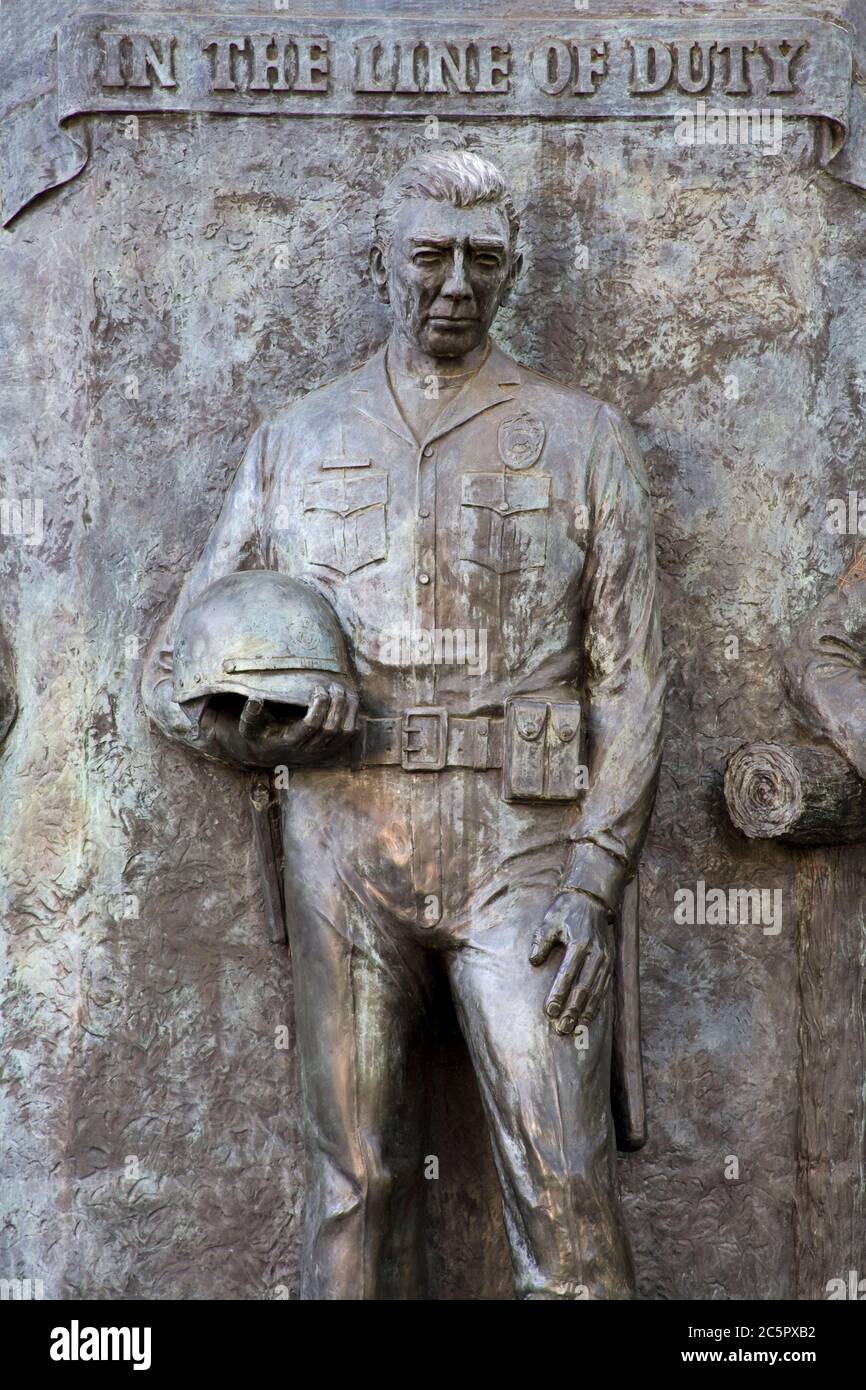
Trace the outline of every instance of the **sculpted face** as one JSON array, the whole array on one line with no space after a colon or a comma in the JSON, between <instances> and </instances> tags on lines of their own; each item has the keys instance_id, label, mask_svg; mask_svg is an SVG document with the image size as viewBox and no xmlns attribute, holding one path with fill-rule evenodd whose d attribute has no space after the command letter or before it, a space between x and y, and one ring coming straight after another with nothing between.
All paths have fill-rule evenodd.
<instances>
[{"instance_id":1,"label":"sculpted face","mask_svg":"<svg viewBox=\"0 0 866 1390\"><path fill-rule=\"evenodd\" d=\"M374 278L393 309L395 331L407 344L434 358L460 358L483 343L498 309L510 289L519 268L519 260L510 252L508 221L501 208L487 203L461 209L435 199L409 199L398 211L386 259L374 248L372 262Z\"/></svg>"}]
</instances>

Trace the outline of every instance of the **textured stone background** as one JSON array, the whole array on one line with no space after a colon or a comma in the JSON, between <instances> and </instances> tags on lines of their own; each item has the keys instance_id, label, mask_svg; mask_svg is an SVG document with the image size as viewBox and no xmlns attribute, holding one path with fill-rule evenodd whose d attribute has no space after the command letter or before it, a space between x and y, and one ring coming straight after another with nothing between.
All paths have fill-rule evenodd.
<instances>
[{"instance_id":1,"label":"textured stone background","mask_svg":"<svg viewBox=\"0 0 866 1390\"><path fill-rule=\"evenodd\" d=\"M144 117L133 140L119 119L91 119L93 161L81 179L41 200L0 239L2 496L44 498L45 538L39 547L2 537L0 615L16 654L21 713L0 764L2 962L0 1277L42 1278L49 1297L269 1298L295 1289L301 1189L297 1066L276 1030L291 1023L291 965L266 936L240 776L199 763L150 732L138 698L138 653L200 549L249 433L279 405L361 360L386 332L363 270L370 218L380 186L422 137L419 123ZM500 342L523 361L614 401L637 423L656 502L666 641L674 659L666 761L643 874L645 1052L652 1140L621 1167L642 1295L651 1299L822 1296L825 1280L865 1265L861 1211L863 1106L856 1047L829 1148L831 1263L804 1283L795 1246L800 1068L796 917L803 856L784 847L752 849L727 826L720 789L725 757L745 738L793 734L779 682L775 650L852 546L824 528L827 499L866 485L861 424L866 394L866 202L818 171L816 128L804 121L787 128L780 156L744 149L680 150L667 123L531 124L461 123L466 142L509 168L524 215L527 274L497 329ZM479 1106L445 1007L437 1070L440 1183L431 1185L430 1296L508 1297L508 1271ZM708 885L783 889L783 932L675 925L673 892L703 877ZM839 947L851 952L850 991L835 1022L862 1028L863 852L837 853L848 889ZM235 2L208 9L273 14L271 6ZM739 1156L740 1181L724 1180L726 1155ZM43 27L73 6L43 3ZM739 659L725 659L725 638L739 637ZM589 247L588 269L574 269L579 245ZM725 396L728 374L738 377L739 400Z\"/></svg>"}]
</instances>

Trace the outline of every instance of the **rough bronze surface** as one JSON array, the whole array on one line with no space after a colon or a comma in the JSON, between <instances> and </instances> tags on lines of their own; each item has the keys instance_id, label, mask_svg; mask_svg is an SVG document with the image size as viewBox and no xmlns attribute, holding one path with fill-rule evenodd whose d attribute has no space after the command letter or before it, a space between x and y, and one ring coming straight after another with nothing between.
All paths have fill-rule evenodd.
<instances>
[{"instance_id":1,"label":"rough bronze surface","mask_svg":"<svg viewBox=\"0 0 866 1390\"><path fill-rule=\"evenodd\" d=\"M861 544L833 583L827 586L817 606L802 618L785 653L785 673L789 697L803 727L811 736L832 744L862 777L866 776L863 729L866 706L864 699L864 640L866 636L866 553ZM857 507L857 494L847 495L846 512L850 509L852 497Z\"/></svg>"},{"instance_id":2,"label":"rough bronze surface","mask_svg":"<svg viewBox=\"0 0 866 1390\"><path fill-rule=\"evenodd\" d=\"M2 631L0 631L0 744L6 736L14 720L17 707L15 689L15 676L12 652Z\"/></svg>"},{"instance_id":3,"label":"rough bronze surface","mask_svg":"<svg viewBox=\"0 0 866 1390\"><path fill-rule=\"evenodd\" d=\"M251 432L280 408L366 359L387 337L386 310L374 306L362 256L380 187L424 138L423 123L164 115L125 125L122 115L90 118L92 160L80 179L33 204L3 237L3 487L13 499L44 499L44 535L39 546L2 536L2 623L14 653L19 714L1 752L3 1111L1 1274L44 1278L49 1295L264 1298L297 1292L303 1191L298 1070L292 1025L292 973L283 948L269 943L252 831L239 819L248 777L192 757L151 731L138 695L144 646L201 552ZM496 325L502 349L531 367L613 403L636 427L653 494L665 639L674 661L659 799L641 862L643 1034L651 1138L619 1165L639 1291L643 1298L824 1297L827 1281L863 1267L862 983L863 859L859 847L809 851L745 840L728 825L720 786L727 757L746 740L799 738L782 690L780 650L850 555L854 536L827 527L827 502L865 487L862 441L866 226L862 197L823 174L820 126L793 120L777 154L746 146L680 147L667 120L535 123L459 121L462 138L511 172L529 252L525 274ZM509 1297L510 1269L477 1091L444 997L432 1043L433 1133L441 1177L425 1185L430 1238L424 1252L433 1297ZM783 930L674 921L674 890L700 882L783 892ZM10 100L24 84L26 28L45 33L69 6L5 7Z\"/></svg>"}]
</instances>

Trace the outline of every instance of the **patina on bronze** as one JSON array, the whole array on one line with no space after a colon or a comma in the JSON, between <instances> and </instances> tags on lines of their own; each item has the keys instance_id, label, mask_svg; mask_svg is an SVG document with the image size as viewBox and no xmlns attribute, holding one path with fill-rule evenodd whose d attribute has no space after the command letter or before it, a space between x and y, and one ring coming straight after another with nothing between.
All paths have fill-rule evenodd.
<instances>
[{"instance_id":1,"label":"patina on bronze","mask_svg":"<svg viewBox=\"0 0 866 1390\"><path fill-rule=\"evenodd\" d=\"M151 716L164 731L210 757L245 766L274 765L275 744L287 769L281 802L287 914L307 1112L309 1165L301 1297L359 1299L417 1296L419 1272L424 1080L413 1063L429 1026L435 979L444 972L479 1083L499 1175L518 1297L627 1299L634 1292L631 1262L616 1193L610 1092L616 923L651 813L660 756L663 688L651 505L642 460L628 425L614 409L511 361L489 338L490 325L520 272L517 215L500 172L487 161L461 150L410 161L387 187L377 218L371 254L372 280L395 320L389 342L357 370L300 400L256 432L206 547L149 654L143 690ZM208 707L196 722L172 699L172 639L184 611L218 578L243 569L276 570L303 580L333 606L352 653L361 705L356 716L351 682L338 676L315 691L303 730L270 711L264 759L259 726L244 743L235 712ZM299 765L306 740L315 741L317 765ZM634 993L636 974L632 941L627 989Z\"/></svg>"},{"instance_id":2,"label":"patina on bronze","mask_svg":"<svg viewBox=\"0 0 866 1390\"><path fill-rule=\"evenodd\" d=\"M735 826L750 838L775 838L799 845L853 844L866 838L866 704L864 674L864 637L866 633L866 550L861 546L815 608L802 618L782 656L785 691L800 726L812 742L795 746L763 741L746 743L729 759L724 785L727 809Z\"/></svg>"},{"instance_id":3,"label":"patina on bronze","mask_svg":"<svg viewBox=\"0 0 866 1390\"><path fill-rule=\"evenodd\" d=\"M813 610L802 619L785 654L786 690L804 728L813 736L834 746L862 778L866 780L866 667L866 547L860 544L849 562Z\"/></svg>"},{"instance_id":4,"label":"patina on bronze","mask_svg":"<svg viewBox=\"0 0 866 1390\"><path fill-rule=\"evenodd\" d=\"M88 13L68 17L58 26L54 52L10 75L12 103L0 116L0 220L7 224L37 196L77 176L89 162L88 135L78 118L94 112L212 112L227 115L456 118L532 117L547 120L665 117L693 121L692 98L709 111L710 143L716 116L750 123L773 107L781 118L816 116L824 125L820 161L832 176L866 188L866 120L858 67L856 0L837 0L840 13L771 15L763 7L713 6L713 14L666 16L586 14L501 13L483 20L476 16L367 14L365 4L347 7L356 14L307 16L272 13L265 27L247 17L148 8L147 13ZM40 45L52 40L50 27L37 35Z\"/></svg>"},{"instance_id":5,"label":"patina on bronze","mask_svg":"<svg viewBox=\"0 0 866 1390\"><path fill-rule=\"evenodd\" d=\"M17 709L17 703L14 686L14 669L11 651L2 630L0 630L0 745L4 741L15 720Z\"/></svg>"}]
</instances>

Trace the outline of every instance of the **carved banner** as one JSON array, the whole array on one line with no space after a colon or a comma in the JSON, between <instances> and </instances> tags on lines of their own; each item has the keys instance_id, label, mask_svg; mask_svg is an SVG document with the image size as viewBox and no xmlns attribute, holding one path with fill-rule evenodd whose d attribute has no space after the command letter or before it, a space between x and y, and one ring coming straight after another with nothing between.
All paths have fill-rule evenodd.
<instances>
[{"instance_id":1,"label":"carved banner","mask_svg":"<svg viewBox=\"0 0 866 1390\"><path fill-rule=\"evenodd\" d=\"M123 19L120 15L84 15L58 26L55 88L14 109L0 127L3 220L6 224L37 195L74 177L87 163L86 129L73 119L97 112L207 112L242 115L481 118L515 116L546 119L669 118L679 143L728 143L732 119L747 131L750 122L814 116L826 122L822 163L833 175L866 189L866 128L864 92L855 80L851 30L837 21L802 17L731 17L645 21L579 20L360 20L275 17L265 25L249 18L153 13Z\"/></svg>"}]
</instances>

